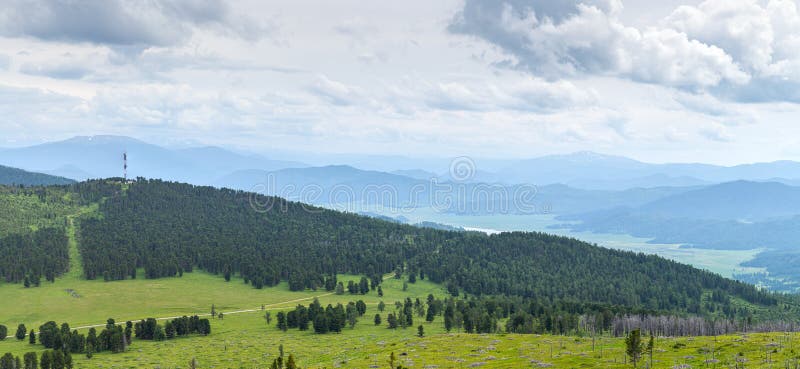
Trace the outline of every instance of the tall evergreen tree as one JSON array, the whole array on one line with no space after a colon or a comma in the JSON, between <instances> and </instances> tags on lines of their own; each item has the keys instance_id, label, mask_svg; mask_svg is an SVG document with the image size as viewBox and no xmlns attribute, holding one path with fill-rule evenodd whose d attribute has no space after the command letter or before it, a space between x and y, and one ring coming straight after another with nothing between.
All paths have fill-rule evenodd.
<instances>
[{"instance_id":1,"label":"tall evergreen tree","mask_svg":"<svg viewBox=\"0 0 800 369\"><path fill-rule=\"evenodd\" d=\"M15 336L19 341L25 340L24 339L27 333L27 330L24 324L19 324Z\"/></svg>"},{"instance_id":2,"label":"tall evergreen tree","mask_svg":"<svg viewBox=\"0 0 800 369\"><path fill-rule=\"evenodd\" d=\"M625 340L625 349L626 353L630 359L633 366L635 369L637 366L637 364L641 356L643 349L643 343L641 337L641 333L639 329L635 329L628 334Z\"/></svg>"}]
</instances>

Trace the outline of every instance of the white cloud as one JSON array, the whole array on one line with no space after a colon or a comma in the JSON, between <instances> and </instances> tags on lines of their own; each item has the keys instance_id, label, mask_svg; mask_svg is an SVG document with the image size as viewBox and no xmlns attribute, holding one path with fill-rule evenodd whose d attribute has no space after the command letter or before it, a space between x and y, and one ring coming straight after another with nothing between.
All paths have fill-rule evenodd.
<instances>
[{"instance_id":1,"label":"white cloud","mask_svg":"<svg viewBox=\"0 0 800 369\"><path fill-rule=\"evenodd\" d=\"M194 1L190 0L170 1L157 0L144 2L113 0L78 2L62 0L49 1L41 0L8 0L0 11L0 34L16 37L33 37L38 39L140 47L177 45L186 42L198 26L214 29L221 33L254 40L262 37L274 27L269 22L259 21L246 14L235 14L226 2L215 0Z\"/></svg>"},{"instance_id":2,"label":"white cloud","mask_svg":"<svg viewBox=\"0 0 800 369\"><path fill-rule=\"evenodd\" d=\"M755 161L752 157L776 159L796 142L787 138L799 136L800 92L800 24L795 1L690 1L689 6L650 6L610 0L512 0L494 1L456 0L373 3L350 0L317 3L313 9L302 3L245 0L234 2L84 2L11 0L0 12L0 50L11 56L0 71L4 87L0 87L0 128L6 141L29 142L37 137L62 138L77 134L113 133L146 137L169 136L213 144L305 150L429 155L525 156L581 150L593 150L657 160ZM141 15L129 15L135 7L143 7ZM264 36L275 42L251 42ZM56 10L71 17L54 17ZM736 31L740 23L748 32Z\"/></svg>"},{"instance_id":3,"label":"white cloud","mask_svg":"<svg viewBox=\"0 0 800 369\"><path fill-rule=\"evenodd\" d=\"M765 6L754 0L707 0L696 6L679 6L658 25L641 29L627 25L620 19L621 7L614 1L603 5L588 1L566 1L566 10L559 8L552 15L537 1L484 2L479 0L467 0L463 9L450 26L451 31L480 38L500 47L512 58L507 64L553 79L570 78L592 75L612 76L698 91L709 91L717 95L750 101L750 87L761 92L766 84L774 88L781 80L800 81L800 36L800 19L794 2L790 0L772 0ZM798 97L797 92L782 97L791 101ZM767 99L781 100L780 96L767 95ZM796 87L790 84L780 90Z\"/></svg>"}]
</instances>

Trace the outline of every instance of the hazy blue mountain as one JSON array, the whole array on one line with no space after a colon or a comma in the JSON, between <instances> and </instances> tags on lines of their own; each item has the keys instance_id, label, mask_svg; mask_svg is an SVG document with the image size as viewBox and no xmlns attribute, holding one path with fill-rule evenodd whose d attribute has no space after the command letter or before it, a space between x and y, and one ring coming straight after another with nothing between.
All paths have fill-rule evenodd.
<instances>
[{"instance_id":1,"label":"hazy blue mountain","mask_svg":"<svg viewBox=\"0 0 800 369\"><path fill-rule=\"evenodd\" d=\"M251 168L273 170L290 166L302 166L303 163L268 160L258 156L249 156L214 147L173 150L124 136L81 136L62 141L21 148L0 151L0 164L31 170L58 174L80 180L91 178L120 177L123 173L123 153L128 152L128 174L130 178L137 177L158 178L181 181L197 184L210 184L217 178L233 171Z\"/></svg>"},{"instance_id":2,"label":"hazy blue mountain","mask_svg":"<svg viewBox=\"0 0 800 369\"><path fill-rule=\"evenodd\" d=\"M706 187L665 197L636 209L640 213L669 218L718 219L753 221L763 220L773 218L791 216L800 214L800 188L774 182L762 182L736 181Z\"/></svg>"},{"instance_id":3,"label":"hazy blue mountain","mask_svg":"<svg viewBox=\"0 0 800 369\"><path fill-rule=\"evenodd\" d=\"M800 180L800 162L784 161L738 165L729 167L694 163L678 163L658 164L646 163L623 157L607 155L590 152L578 152L573 154L545 156L538 158L517 161L496 172L498 177L509 183L529 183L544 185L557 183L566 184L576 188L610 190L615 190L638 187L679 186L691 186L740 180L763 181L781 177L781 182Z\"/></svg>"},{"instance_id":4,"label":"hazy blue mountain","mask_svg":"<svg viewBox=\"0 0 800 369\"><path fill-rule=\"evenodd\" d=\"M73 165L66 165L52 170L42 171L42 173L57 176L68 178L78 181L81 181L93 178L99 178L98 176L91 173L85 171Z\"/></svg>"},{"instance_id":5,"label":"hazy blue mountain","mask_svg":"<svg viewBox=\"0 0 800 369\"><path fill-rule=\"evenodd\" d=\"M793 227L795 220L800 219L800 188L772 182L736 181L693 189L665 196L638 206L620 204L614 207L565 216L560 219L583 222L569 227L581 231L625 233L648 238L656 237L661 241L669 243L687 243L724 248L726 244L737 244L729 248L758 248L752 246L759 238L772 247L780 247L784 244L800 244L800 233L787 231ZM755 236L756 233L775 233L770 235ZM786 234L791 234L791 240Z\"/></svg>"},{"instance_id":6,"label":"hazy blue mountain","mask_svg":"<svg viewBox=\"0 0 800 369\"><path fill-rule=\"evenodd\" d=\"M499 177L515 183L530 183L540 185L559 183L569 185L576 182L589 184L596 180L602 180L606 181L613 178L631 178L644 176L649 165L645 163L622 157L605 155L589 152L579 152L565 155L553 155L519 161L497 172ZM598 188L593 186L588 188Z\"/></svg>"},{"instance_id":7,"label":"hazy blue mountain","mask_svg":"<svg viewBox=\"0 0 800 369\"><path fill-rule=\"evenodd\" d=\"M289 168L276 171L250 170L237 171L221 178L213 184L217 186L257 192L320 205L356 202L396 207L409 205L427 205L427 194L422 193L415 199L415 188L425 191L428 181L389 173L359 169L344 165L331 165L331 166L300 168Z\"/></svg>"},{"instance_id":8,"label":"hazy blue mountain","mask_svg":"<svg viewBox=\"0 0 800 369\"><path fill-rule=\"evenodd\" d=\"M205 169L220 173L227 173L238 170L249 169L276 170L286 168L294 168L305 167L309 165L300 162L294 161L270 160L259 155L245 155L226 150L220 147L206 146L177 150L177 153L184 157L185 159L197 164Z\"/></svg>"},{"instance_id":9,"label":"hazy blue mountain","mask_svg":"<svg viewBox=\"0 0 800 369\"><path fill-rule=\"evenodd\" d=\"M40 173L30 172L23 170L4 166L0 166L0 185L22 185L26 186L47 185L62 185L74 183L71 179L44 174Z\"/></svg>"},{"instance_id":10,"label":"hazy blue mountain","mask_svg":"<svg viewBox=\"0 0 800 369\"><path fill-rule=\"evenodd\" d=\"M389 173L421 180L429 180L433 178L437 178L440 177L436 173L419 169L409 169L405 170L396 170Z\"/></svg>"},{"instance_id":11,"label":"hazy blue mountain","mask_svg":"<svg viewBox=\"0 0 800 369\"><path fill-rule=\"evenodd\" d=\"M216 186L255 191L321 205L339 204L352 200L362 204L370 205L428 207L433 206L444 211L466 215L497 213L547 213L564 214L585 212L617 206L639 206L664 197L692 190L698 187L672 187L638 188L621 191L606 191L578 189L563 185L536 186L452 182L442 179L438 182L390 173L358 169L350 166L325 166L323 167L293 168L275 171L245 170L234 172L215 182Z\"/></svg>"}]
</instances>

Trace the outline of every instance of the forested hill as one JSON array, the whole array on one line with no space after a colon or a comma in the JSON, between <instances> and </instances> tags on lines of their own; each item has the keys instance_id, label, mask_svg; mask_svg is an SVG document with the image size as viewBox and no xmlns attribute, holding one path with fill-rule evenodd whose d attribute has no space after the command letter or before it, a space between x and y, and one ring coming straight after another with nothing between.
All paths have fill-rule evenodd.
<instances>
[{"instance_id":1,"label":"forested hill","mask_svg":"<svg viewBox=\"0 0 800 369\"><path fill-rule=\"evenodd\" d=\"M226 279L240 277L258 289L287 279L292 290L330 287L331 276L337 273L365 274L377 281L381 275L401 269L417 278L425 278L446 285L452 293L463 292L478 295L508 295L534 298L551 304L591 303L622 306L633 309L697 313L717 311L732 315L736 309L730 300L744 300L756 305L775 305L780 297L732 280L658 257L600 248L577 240L538 233L508 233L491 236L473 232L456 232L414 227L351 214L346 214L243 192L152 180L140 180L102 202L99 216L81 221L79 236L86 277L92 279L159 278L177 276L197 268L219 274ZM105 188L89 182L75 187ZM144 268L144 275L137 275L137 268Z\"/></svg>"},{"instance_id":2,"label":"forested hill","mask_svg":"<svg viewBox=\"0 0 800 369\"><path fill-rule=\"evenodd\" d=\"M76 183L73 180L65 178L39 173L30 172L23 170L0 165L0 185L20 185L29 186L52 185L62 185Z\"/></svg>"}]
</instances>

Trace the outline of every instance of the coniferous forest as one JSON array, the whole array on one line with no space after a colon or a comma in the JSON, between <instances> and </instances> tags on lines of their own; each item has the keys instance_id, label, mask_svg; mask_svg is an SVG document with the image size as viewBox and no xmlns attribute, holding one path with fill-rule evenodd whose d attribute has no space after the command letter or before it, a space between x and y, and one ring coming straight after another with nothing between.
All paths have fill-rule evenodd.
<instances>
[{"instance_id":1,"label":"coniferous forest","mask_svg":"<svg viewBox=\"0 0 800 369\"><path fill-rule=\"evenodd\" d=\"M596 303L640 309L701 314L712 310L735 314L729 299L736 298L758 305L774 306L780 297L742 283L655 256L605 249L573 239L537 233L516 232L490 236L475 232L446 231L420 228L312 207L298 203L236 191L154 180L139 180L101 202L100 215L80 222L80 241L86 279L109 279L176 277L197 268L228 278L235 274L258 289L286 280L292 290L324 288L326 277L338 273L365 274L378 281L381 275L399 270L446 285L452 294L503 295L534 298L551 303ZM701 297L710 291L715 297L711 304L701 304Z\"/></svg>"},{"instance_id":2,"label":"coniferous forest","mask_svg":"<svg viewBox=\"0 0 800 369\"><path fill-rule=\"evenodd\" d=\"M451 295L498 296L524 299L514 305L526 306L533 302L543 310L576 313L611 311L613 315L636 312L653 315L669 313L708 315L733 319L754 314L736 300L780 312L786 297L655 256L605 249L573 239L538 233L513 232L496 235L422 228L322 209L295 202L238 191L155 180L140 180L124 183L115 178L54 187L5 190L15 196L28 196L55 205L73 206L99 204L97 211L76 221L84 278L106 280L172 278L199 268L228 280L240 278L255 288L269 287L286 280L291 290L336 289L335 274L363 274L373 290L387 273L407 274L409 280L426 279L445 286ZM66 272L70 263L65 229L66 219L54 212L50 227L28 231L9 232L0 238L0 272L5 280L33 288ZM354 284L356 291L367 287Z\"/></svg>"}]
</instances>

